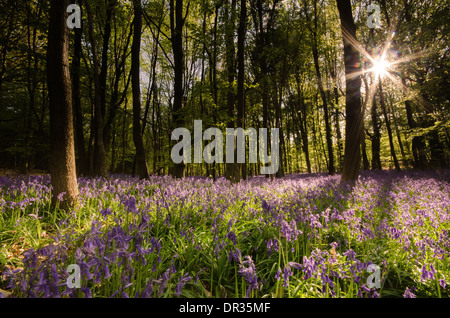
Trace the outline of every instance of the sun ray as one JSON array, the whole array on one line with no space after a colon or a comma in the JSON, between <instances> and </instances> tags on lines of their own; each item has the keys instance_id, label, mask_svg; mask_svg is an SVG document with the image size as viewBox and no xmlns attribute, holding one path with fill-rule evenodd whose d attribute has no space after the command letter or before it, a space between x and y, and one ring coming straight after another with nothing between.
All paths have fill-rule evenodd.
<instances>
[{"instance_id":1,"label":"sun ray","mask_svg":"<svg viewBox=\"0 0 450 318\"><path fill-rule=\"evenodd\" d=\"M399 78L401 78L402 74L398 72L398 67L403 64L429 56L433 51L429 49L409 54L398 58L397 54L395 54L395 59L390 59L388 55L390 47L394 40L396 34L395 27L396 23L391 23L389 27L388 34L389 34L383 44L378 54L370 54L359 41L352 36L345 30L343 30L343 34L344 40L348 43L361 54L361 61L366 60L372 66L368 68L362 68L358 71L350 74L346 74L346 79L350 79L358 76L362 76L366 74L374 74L373 79L370 83L368 93L362 106L362 114L363 116L368 103L372 101L376 94L378 82L388 78L396 87L400 87L403 92L406 96L414 96L413 100L426 109L431 109L429 104L422 98L416 94L411 94L412 90L405 85Z\"/></svg>"}]
</instances>

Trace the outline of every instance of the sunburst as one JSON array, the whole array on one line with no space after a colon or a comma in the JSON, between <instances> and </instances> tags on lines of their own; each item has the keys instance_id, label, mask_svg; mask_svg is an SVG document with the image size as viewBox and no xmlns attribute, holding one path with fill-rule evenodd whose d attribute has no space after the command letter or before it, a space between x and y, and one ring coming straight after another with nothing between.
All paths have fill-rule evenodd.
<instances>
[{"instance_id":1,"label":"sunburst","mask_svg":"<svg viewBox=\"0 0 450 318\"><path fill-rule=\"evenodd\" d=\"M375 59L373 63L373 67L369 70L372 72L373 72L376 78L382 77L388 74L388 70L391 65L391 63L381 56L381 57Z\"/></svg>"},{"instance_id":2,"label":"sunburst","mask_svg":"<svg viewBox=\"0 0 450 318\"><path fill-rule=\"evenodd\" d=\"M395 54L395 56L391 56L390 48L394 37L396 34L394 24L391 24L389 32L384 44L378 54L370 54L361 43L344 31L343 35L352 46L361 54L362 60L368 61L371 67L346 75L349 77L361 76L365 74L373 74L374 79L369 85L368 94L362 106L362 111L361 115L364 115L366 106L374 98L378 86L380 82L386 79L402 90L405 94L409 96L413 95L411 89L406 86L401 80L401 74L398 73L398 66L411 61L423 58L432 53L428 50L426 50L399 57ZM427 108L428 106L424 100L416 96L417 101L422 107Z\"/></svg>"}]
</instances>

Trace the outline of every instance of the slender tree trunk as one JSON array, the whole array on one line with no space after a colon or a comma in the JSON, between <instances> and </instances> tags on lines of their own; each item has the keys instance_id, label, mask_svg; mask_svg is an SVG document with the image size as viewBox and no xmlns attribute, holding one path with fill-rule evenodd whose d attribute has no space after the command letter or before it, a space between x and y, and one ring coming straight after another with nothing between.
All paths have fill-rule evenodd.
<instances>
[{"instance_id":1,"label":"slender tree trunk","mask_svg":"<svg viewBox=\"0 0 450 318\"><path fill-rule=\"evenodd\" d=\"M363 167L364 170L368 170L370 167L369 161L367 155L366 146L365 137L363 137L361 153L362 153Z\"/></svg>"},{"instance_id":2,"label":"slender tree trunk","mask_svg":"<svg viewBox=\"0 0 450 318\"><path fill-rule=\"evenodd\" d=\"M33 168L34 162L33 158L44 134L42 119L40 118L36 108L36 94L38 86L38 63L39 61L37 51L37 25L32 19L31 21L32 15L36 15L35 19L41 19L42 5L38 5L37 12L31 12L31 8L27 4L27 18L29 25L27 26L28 32L28 48L27 83L27 87L29 98L29 114L27 114L28 120L27 134L26 139L27 139L26 156L24 162L25 166L24 167L26 172ZM33 134L32 121L33 116L38 126L38 134Z\"/></svg>"},{"instance_id":3,"label":"slender tree trunk","mask_svg":"<svg viewBox=\"0 0 450 318\"><path fill-rule=\"evenodd\" d=\"M102 114L102 118L105 118L106 106L106 85L108 69L108 53L109 45L111 34L111 23L112 15L115 4L115 0L106 0L106 16L105 27L103 35L103 41L101 61L101 67L99 79L100 81L101 108Z\"/></svg>"},{"instance_id":4,"label":"slender tree trunk","mask_svg":"<svg viewBox=\"0 0 450 318\"><path fill-rule=\"evenodd\" d=\"M226 53L227 77L228 84L227 95L227 113L228 119L227 128L235 128L235 122L234 118L235 114L235 102L236 96L234 89L234 81L236 76L235 61L235 47L234 43L236 7L236 0L232 0L230 9L228 2L225 6L226 23L225 36ZM234 138L234 163L226 163L226 170L225 174L227 179L233 182L240 182L240 174L239 167L237 163L236 142L236 138Z\"/></svg>"},{"instance_id":5,"label":"slender tree trunk","mask_svg":"<svg viewBox=\"0 0 450 318\"><path fill-rule=\"evenodd\" d=\"M76 176L72 106L71 86L69 66L69 47L68 30L66 23L67 15L66 10L68 5L68 1L51 1L48 39L47 62L47 76L49 95L51 153L49 163L52 186L52 205L57 203L59 195L63 194L61 203L63 208L71 207L76 203L78 195L78 188Z\"/></svg>"},{"instance_id":6,"label":"slender tree trunk","mask_svg":"<svg viewBox=\"0 0 450 318\"><path fill-rule=\"evenodd\" d=\"M125 65L130 41L133 34L133 27L131 26L129 31L125 45L123 47L123 51L121 55L115 55L115 67L114 82L112 86L112 91L111 93L109 110L107 118L105 122L103 135L104 137L104 143L106 147L109 145L109 141L111 136L111 132L112 126L116 116L118 110L120 106L123 102L127 94L127 93L131 79L131 72L127 77L125 74ZM124 75L123 80L125 84L123 91L119 95L119 85L122 79L122 75ZM117 28L115 23L115 32L114 51L117 51ZM108 149L105 150L108 152Z\"/></svg>"},{"instance_id":7,"label":"slender tree trunk","mask_svg":"<svg viewBox=\"0 0 450 318\"><path fill-rule=\"evenodd\" d=\"M337 58L335 55L332 65L330 69L331 76L333 80L334 88L333 86L334 106L334 114L336 133L337 145L338 169L342 170L342 162L343 158L342 151L343 153L342 137L340 127L340 123L339 116L340 118L339 107L339 96L337 76Z\"/></svg>"},{"instance_id":8,"label":"slender tree trunk","mask_svg":"<svg viewBox=\"0 0 450 318\"><path fill-rule=\"evenodd\" d=\"M245 93L244 89L245 71L244 57L245 51L245 43L246 31L247 9L245 0L241 0L240 16L239 20L238 35L238 40L237 53L238 65L237 88L237 127L245 128ZM240 165L241 175L243 179L246 179L246 167L245 163Z\"/></svg>"},{"instance_id":9,"label":"slender tree trunk","mask_svg":"<svg viewBox=\"0 0 450 318\"><path fill-rule=\"evenodd\" d=\"M126 114L123 115L122 130L122 143L121 147L122 153L121 152L122 158L122 174L126 173L125 172L125 161L126 143L127 136L126 123ZM124 108L126 109L127 105L127 100L126 100Z\"/></svg>"},{"instance_id":10,"label":"slender tree trunk","mask_svg":"<svg viewBox=\"0 0 450 318\"><path fill-rule=\"evenodd\" d=\"M89 28L89 38L91 43L93 64L94 94L94 120L95 122L93 126L94 130L94 146L93 153L94 163L93 161L94 169L94 173L106 177L107 175L106 153L103 135L103 128L104 124L102 106L102 100L100 68L93 31L93 21L92 12L88 1L85 1L87 11Z\"/></svg>"},{"instance_id":11,"label":"slender tree trunk","mask_svg":"<svg viewBox=\"0 0 450 318\"><path fill-rule=\"evenodd\" d=\"M315 164L316 170L317 171L321 172L322 170L321 158L320 153L318 147L318 142L316 134L316 128L315 117L313 114L311 122L312 124L311 128L312 134L312 141L314 149L315 160Z\"/></svg>"},{"instance_id":12,"label":"slender tree trunk","mask_svg":"<svg viewBox=\"0 0 450 318\"><path fill-rule=\"evenodd\" d=\"M218 25L218 19L220 3L215 6L214 28L213 31L213 51L212 58L211 73L212 91L213 101L214 105L218 105L218 90L217 69L218 47L217 35ZM216 180L216 166L217 164L215 160L211 165L212 169L211 170L211 174L214 181ZM217 124L217 112L212 112L213 125ZM215 148L213 154L211 155L215 155Z\"/></svg>"},{"instance_id":13,"label":"slender tree trunk","mask_svg":"<svg viewBox=\"0 0 450 318\"><path fill-rule=\"evenodd\" d=\"M274 157L275 160L278 160L278 166L279 166L278 170L275 174L277 178L281 178L285 176L285 166L286 168L284 149L285 151L284 135L283 130L281 106L282 98L282 92L283 88L284 80L281 80L278 86L276 82L274 85L275 107L275 121L276 119L275 127L279 129L279 139L280 137L279 144L280 142L279 149L279 153L277 158Z\"/></svg>"},{"instance_id":14,"label":"slender tree trunk","mask_svg":"<svg viewBox=\"0 0 450 318\"><path fill-rule=\"evenodd\" d=\"M390 121L388 116L384 98L384 94L382 88L381 80L380 79L379 83L380 103L383 113L388 134L389 141L391 153L392 158L393 158L395 169L400 172L400 167L396 155L394 147L392 132L391 126L390 125Z\"/></svg>"},{"instance_id":15,"label":"slender tree trunk","mask_svg":"<svg viewBox=\"0 0 450 318\"><path fill-rule=\"evenodd\" d=\"M299 101L300 111L298 111L300 132L302 140L302 148L305 155L305 159L307 167L307 172L312 173L310 158L309 149L308 137L307 132L308 132L307 125L307 114L306 103L305 103L302 89L300 85L300 80L298 72L296 77L297 87L297 94Z\"/></svg>"},{"instance_id":16,"label":"slender tree trunk","mask_svg":"<svg viewBox=\"0 0 450 318\"><path fill-rule=\"evenodd\" d=\"M378 121L377 103L376 102L375 97L372 102L371 112L371 116L373 129L373 134L371 135L372 157L372 168L373 170L377 170L382 169L380 155L380 141L381 137L380 130L380 125Z\"/></svg>"},{"instance_id":17,"label":"slender tree trunk","mask_svg":"<svg viewBox=\"0 0 450 318\"><path fill-rule=\"evenodd\" d=\"M360 61L360 57L357 49L353 47L351 43L356 41L356 26L353 19L352 13L352 9L350 0L337 0L337 5L341 22L341 27L344 45L344 57L346 81L346 128L344 160L341 181L351 181L356 180L359 174L360 158L361 160L360 148L363 136L363 130L364 126L363 115L361 112L361 78L360 74L361 68Z\"/></svg>"},{"instance_id":18,"label":"slender tree trunk","mask_svg":"<svg viewBox=\"0 0 450 318\"><path fill-rule=\"evenodd\" d=\"M323 105L325 125L326 135L326 140L328 156L328 171L330 175L335 174L334 160L332 140L331 133L331 127L329 119L328 103L325 91L323 84L322 75L320 71L318 49L317 31L318 29L317 5L317 1L314 1L314 29L310 29L313 36L313 44L312 49L313 53L313 57L320 95L322 100Z\"/></svg>"},{"instance_id":19,"label":"slender tree trunk","mask_svg":"<svg viewBox=\"0 0 450 318\"><path fill-rule=\"evenodd\" d=\"M395 115L395 111L394 113L392 102L390 102L389 105L388 109L390 113L392 113L394 127L396 134L397 139L399 146L402 158L403 164L406 167L404 168L408 168L408 163L406 158L406 154L404 149L403 144L401 137L400 132L398 125L398 121Z\"/></svg>"},{"instance_id":20,"label":"slender tree trunk","mask_svg":"<svg viewBox=\"0 0 450 318\"><path fill-rule=\"evenodd\" d=\"M142 13L141 0L133 0L134 12L134 30L131 56L132 62L131 64L132 80L133 110L133 136L136 152L136 171L140 179L149 178L148 170L145 153L145 149L141 132L141 117L140 84L140 51L141 41L142 19Z\"/></svg>"}]
</instances>

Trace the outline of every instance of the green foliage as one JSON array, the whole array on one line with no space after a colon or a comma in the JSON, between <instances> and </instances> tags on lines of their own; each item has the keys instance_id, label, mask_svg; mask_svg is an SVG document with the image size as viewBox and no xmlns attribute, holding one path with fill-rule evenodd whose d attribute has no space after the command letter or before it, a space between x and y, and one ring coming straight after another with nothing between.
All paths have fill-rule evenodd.
<instances>
[{"instance_id":1,"label":"green foliage","mask_svg":"<svg viewBox=\"0 0 450 318\"><path fill-rule=\"evenodd\" d=\"M282 152L287 154L285 171L306 171L306 149L313 171L325 171L329 154L325 151L326 135L324 117L313 60L314 33L316 37L320 71L329 104L334 156L342 155L343 151L337 147L345 140L345 89L340 21L335 1L263 1L247 4L247 30L245 42L245 127L261 127L266 102L268 126L278 125L283 134ZM366 25L368 1L355 1L353 9L362 51L377 56L394 29L395 34L387 54L390 61L396 61L391 70L392 78L384 78L382 83L390 120L394 128L394 150L406 163L415 161L414 137L425 137L425 156L431 165L438 161L449 165L449 69L450 63L446 38L449 29L446 19L450 9L446 1L416 3L404 2L381 2L381 28L371 30ZM2 1L0 13L0 134L0 166L20 170L47 169L49 138L48 92L46 85L46 54L48 19L48 2L12 1ZM240 2L231 9L231 2L213 1L189 1L189 11L183 32L183 44L185 61L183 117L187 126L200 118L207 127L224 127L237 119L237 52L236 43ZM170 130L172 126L173 83L174 71L170 26L169 1L143 1L144 21L141 48L141 69L142 123L146 122L144 137L149 166L170 167ZM112 4L111 36L107 53L107 72L104 120L111 123L106 148L109 171L132 172L134 152L131 125L131 95L129 82L131 35L133 12L132 2L107 0ZM95 96L93 78L92 48L89 39L85 4L82 4L82 53L80 69L80 96L84 148L91 157L96 150L92 140L96 134L92 109ZM89 0L93 15L93 35L99 57L103 50L107 6L97 1ZM392 166L388 139L382 138L383 168ZM227 33L234 36L233 61L227 61ZM368 101L366 107L365 130L370 133L373 129L368 109L372 102ZM73 64L74 30L70 30L70 63ZM364 86L370 86L373 81L371 72L363 72ZM229 92L234 97L232 116L228 114ZM387 130L380 110L381 134L387 137ZM371 67L369 58L362 53L363 65L366 71ZM411 102L411 118L407 118L405 102ZM366 147L369 163L372 156L369 137ZM229 83L230 68L234 71L231 87ZM363 87L363 99L369 96L367 88ZM380 103L379 95L375 94L375 102ZM188 5L185 1L183 11L185 15ZM209 170L203 167L202 175ZM80 150L76 147L77 159Z\"/></svg>"}]
</instances>

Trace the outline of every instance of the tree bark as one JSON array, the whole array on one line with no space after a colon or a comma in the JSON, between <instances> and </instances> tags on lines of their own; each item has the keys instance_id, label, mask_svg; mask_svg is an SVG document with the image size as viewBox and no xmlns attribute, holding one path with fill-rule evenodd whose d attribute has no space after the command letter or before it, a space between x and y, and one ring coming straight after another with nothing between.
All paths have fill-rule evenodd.
<instances>
[{"instance_id":1,"label":"tree bark","mask_svg":"<svg viewBox=\"0 0 450 318\"><path fill-rule=\"evenodd\" d=\"M371 112L371 116L373 129L373 134L371 135L372 157L372 169L374 170L378 170L382 169L380 155L380 141L381 137L380 130L380 125L378 121L377 103L376 102L375 97L372 102Z\"/></svg>"},{"instance_id":2,"label":"tree bark","mask_svg":"<svg viewBox=\"0 0 450 318\"><path fill-rule=\"evenodd\" d=\"M48 39L47 62L47 76L49 95L50 125L50 132L51 152L49 163L52 187L52 205L56 205L59 195L62 200L60 207L68 208L76 204L78 193L78 188L76 175L72 107L71 84L69 66L69 45L66 9L68 5L68 1L51 1Z\"/></svg>"},{"instance_id":3,"label":"tree bark","mask_svg":"<svg viewBox=\"0 0 450 318\"><path fill-rule=\"evenodd\" d=\"M244 89L245 71L245 65L244 61L245 55L245 45L246 27L247 13L246 2L245 0L241 0L240 16L239 20L238 35L238 42L237 53L238 65L237 88L237 127L240 128L245 129L245 93ZM242 178L246 180L246 167L245 163L240 163L240 170Z\"/></svg>"},{"instance_id":4,"label":"tree bark","mask_svg":"<svg viewBox=\"0 0 450 318\"><path fill-rule=\"evenodd\" d=\"M183 106L184 90L183 85L184 63L184 57L182 33L185 20L183 17L183 0L170 0L170 17L171 39L174 63L174 93L173 112L172 119L173 129L183 127L184 121L181 112ZM172 175L176 178L185 178L185 163L182 162L178 164L174 164Z\"/></svg>"},{"instance_id":5,"label":"tree bark","mask_svg":"<svg viewBox=\"0 0 450 318\"><path fill-rule=\"evenodd\" d=\"M226 24L225 35L226 57L228 87L227 92L227 113L228 119L227 128L235 128L235 122L234 118L235 114L235 103L236 95L234 89L234 81L236 76L235 61L235 47L234 43L236 7L236 0L232 0L230 9L228 2L225 7ZM234 138L234 163L226 163L226 169L225 173L226 179L236 182L240 182L240 171L237 162L237 157L236 138Z\"/></svg>"},{"instance_id":6,"label":"tree bark","mask_svg":"<svg viewBox=\"0 0 450 318\"><path fill-rule=\"evenodd\" d=\"M334 159L331 132L331 127L329 118L328 103L325 91L323 84L322 76L320 70L319 62L317 32L318 28L317 5L317 1L314 1L314 30L310 29L313 36L313 44L312 48L314 64L317 78L318 86L323 105L325 125L326 134L326 138L328 157L328 171L331 176L335 173Z\"/></svg>"},{"instance_id":7,"label":"tree bark","mask_svg":"<svg viewBox=\"0 0 450 318\"><path fill-rule=\"evenodd\" d=\"M297 71L296 77L297 89L298 103L301 109L297 113L299 117L299 124L300 132L302 140L302 149L305 155L305 159L307 167L307 172L312 173L310 158L309 149L308 138L307 131L308 133L307 118L307 112L306 105L303 94L303 91L300 84L300 79Z\"/></svg>"},{"instance_id":8,"label":"tree bark","mask_svg":"<svg viewBox=\"0 0 450 318\"><path fill-rule=\"evenodd\" d=\"M333 89L334 105L334 115L336 135L337 143L337 147L338 169L341 170L342 166L343 154L342 156L343 149L341 132L340 127L340 122L339 118L340 114L339 109L339 96L337 76L337 54L338 53L334 52L334 56L330 64L331 65L330 70L330 74L333 81L333 85L334 85Z\"/></svg>"},{"instance_id":9,"label":"tree bark","mask_svg":"<svg viewBox=\"0 0 450 318\"><path fill-rule=\"evenodd\" d=\"M341 179L343 182L348 181L353 181L357 179L359 174L360 162L361 157L360 148L363 136L363 130L364 126L363 115L361 112L361 78L360 73L361 69L359 53L356 48L352 46L352 42L356 42L356 26L353 19L352 13L352 9L350 0L337 0L337 5L341 22L341 29L343 37L344 49L344 57L346 81L346 108L345 147L343 169Z\"/></svg>"},{"instance_id":10,"label":"tree bark","mask_svg":"<svg viewBox=\"0 0 450 318\"><path fill-rule=\"evenodd\" d=\"M102 98L100 72L100 65L97 53L96 45L93 33L94 31L92 12L88 1L85 1L88 16L89 34L89 38L92 48L93 69L94 89L94 123L93 127L94 131L94 143L93 156L94 160L93 165L93 173L99 175L106 177L107 176L106 153L103 135L103 130L104 124L102 106Z\"/></svg>"},{"instance_id":11,"label":"tree bark","mask_svg":"<svg viewBox=\"0 0 450 318\"><path fill-rule=\"evenodd\" d=\"M83 120L81 104L80 83L80 68L82 49L82 28L75 28L74 31L75 34L74 39L74 56L72 62L72 95L74 116L75 128L76 149L78 156L77 172L82 175L87 175L89 171L89 165L85 145L83 129Z\"/></svg>"},{"instance_id":12,"label":"tree bark","mask_svg":"<svg viewBox=\"0 0 450 318\"><path fill-rule=\"evenodd\" d=\"M379 86L380 102L385 120L385 122L388 134L389 142L391 153L392 159L393 157L394 165L396 170L399 171L401 170L396 155L394 147L392 132L391 126L390 125L390 121L388 117L387 111L384 99L384 93L383 93L381 80L379 80Z\"/></svg>"},{"instance_id":13,"label":"tree bark","mask_svg":"<svg viewBox=\"0 0 450 318\"><path fill-rule=\"evenodd\" d=\"M133 41L131 51L131 73L133 104L133 139L136 151L136 172L140 179L149 178L148 168L145 153L145 149L141 132L141 123L140 78L140 50L141 42L142 20L142 13L141 0L133 0L134 12L134 28Z\"/></svg>"}]
</instances>

